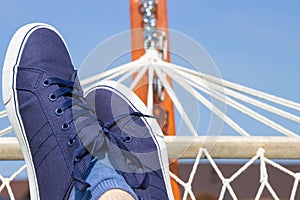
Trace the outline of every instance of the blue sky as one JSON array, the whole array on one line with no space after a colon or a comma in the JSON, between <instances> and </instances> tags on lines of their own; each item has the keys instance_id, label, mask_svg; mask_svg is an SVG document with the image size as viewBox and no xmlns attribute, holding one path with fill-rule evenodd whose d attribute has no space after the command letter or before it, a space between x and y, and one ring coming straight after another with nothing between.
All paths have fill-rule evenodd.
<instances>
[{"instance_id":1,"label":"blue sky","mask_svg":"<svg viewBox=\"0 0 300 200\"><path fill-rule=\"evenodd\" d=\"M264 0L242 1L238 0L218 1L186 0L188 1L168 0L169 28L181 32L194 39L206 49L218 67L223 78L235 82L299 102L300 98L300 93L298 92L300 68L300 1ZM6 49L13 34L20 26L32 22L43 22L51 24L57 28L65 38L71 52L75 66L80 66L84 59L95 46L109 37L130 28L129 19L129 2L125 0L105 1L61 1L55 0L46 2L38 1L0 1L0 63L3 63ZM5 107L1 103L0 110Z\"/></svg>"},{"instance_id":2,"label":"blue sky","mask_svg":"<svg viewBox=\"0 0 300 200\"><path fill-rule=\"evenodd\" d=\"M206 49L217 65L223 77L230 80L295 100L300 99L295 91L298 80L298 72L300 64L299 54L300 50L300 28L299 24L300 18L300 1L237 1L232 0L224 2L191 0L185 2L173 0L169 0L168 4L169 24L170 28L181 32L194 39ZM92 1L87 2L53 1L49 2L31 1L22 2L10 1L0 1L0 34L1 38L0 45L0 62L3 63L5 52L10 39L14 32L21 26L30 22L44 22L52 24L62 33L70 49L75 66L80 66L84 59L95 46L109 37L122 31L129 29L129 1L121 0L116 1Z\"/></svg>"},{"instance_id":3,"label":"blue sky","mask_svg":"<svg viewBox=\"0 0 300 200\"><path fill-rule=\"evenodd\" d=\"M170 28L181 32L194 39L206 49L217 65L223 77L230 80L295 100L300 99L295 91L298 80L298 72L300 64L299 54L300 50L300 28L299 24L300 16L300 1L237 1L231 0L227 2L190 0L185 3L181 1L169 0L168 4L169 24ZM95 46L110 36L129 29L129 5L127 0L117 1L89 1L89 3L82 2L58 1L45 2L35 1L18 2L12 1L0 1L0 32L1 36L0 47L0 62L3 63L5 52L10 39L17 28L30 22L45 22L54 25L63 35L70 49L75 66L80 66L84 59Z\"/></svg>"}]
</instances>

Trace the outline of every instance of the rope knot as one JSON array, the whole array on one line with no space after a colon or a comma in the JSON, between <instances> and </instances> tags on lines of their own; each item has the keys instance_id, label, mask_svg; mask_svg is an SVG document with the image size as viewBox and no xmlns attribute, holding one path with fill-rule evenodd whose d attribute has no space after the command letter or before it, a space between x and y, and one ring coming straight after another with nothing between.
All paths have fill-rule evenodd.
<instances>
[{"instance_id":1,"label":"rope knot","mask_svg":"<svg viewBox=\"0 0 300 200\"><path fill-rule=\"evenodd\" d=\"M192 191L192 187L191 184L187 184L186 186L185 184L185 189L188 191Z\"/></svg>"},{"instance_id":2,"label":"rope knot","mask_svg":"<svg viewBox=\"0 0 300 200\"><path fill-rule=\"evenodd\" d=\"M298 181L300 181L300 173L296 173L295 175L295 179Z\"/></svg>"},{"instance_id":3,"label":"rope knot","mask_svg":"<svg viewBox=\"0 0 300 200\"><path fill-rule=\"evenodd\" d=\"M257 154L258 155L264 155L265 153L265 149L261 147L261 148L258 149Z\"/></svg>"},{"instance_id":4,"label":"rope knot","mask_svg":"<svg viewBox=\"0 0 300 200\"><path fill-rule=\"evenodd\" d=\"M267 183L268 181L268 174L266 173L262 173L261 175L260 182L263 183Z\"/></svg>"},{"instance_id":5,"label":"rope knot","mask_svg":"<svg viewBox=\"0 0 300 200\"><path fill-rule=\"evenodd\" d=\"M228 186L230 182L231 181L227 178L223 179L225 180L222 180L223 185Z\"/></svg>"}]
</instances>

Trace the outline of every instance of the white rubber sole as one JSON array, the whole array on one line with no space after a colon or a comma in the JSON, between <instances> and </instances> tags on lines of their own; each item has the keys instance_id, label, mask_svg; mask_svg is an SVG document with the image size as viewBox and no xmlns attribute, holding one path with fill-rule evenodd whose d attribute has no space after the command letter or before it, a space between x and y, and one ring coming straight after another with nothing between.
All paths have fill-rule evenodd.
<instances>
[{"instance_id":1,"label":"white rubber sole","mask_svg":"<svg viewBox=\"0 0 300 200\"><path fill-rule=\"evenodd\" d=\"M46 28L55 31L59 35L58 31L49 25L41 23L32 23L22 27L16 32L12 38L6 53L6 55L3 68L2 81L3 100L5 105L8 116L16 136L20 144L21 149L24 157L27 168L29 183L30 194L31 200L40 200L39 189L36 174L34 166L31 152L20 113L19 113L17 93L16 86L16 78L20 61L21 56L25 45L31 33L38 29L42 28Z\"/></svg>"},{"instance_id":2,"label":"white rubber sole","mask_svg":"<svg viewBox=\"0 0 300 200\"><path fill-rule=\"evenodd\" d=\"M164 180L166 184L166 188L168 193L169 200L173 200L174 198L170 181L169 170L168 156L166 150L166 146L163 137L164 137L162 132L158 124L155 119L151 118L145 118L142 120L145 120L152 137L155 142L157 149L165 149L165 151L158 151L158 154L161 168L164 178ZM149 110L146 106L136 94L135 94L128 88L122 84L114 81L101 81L89 87L84 91L84 96L86 96L91 92L96 89L106 88L107 90L116 91L121 94L123 94L119 96L122 97L125 101L129 103L129 106L133 101L134 103L134 107L138 110L144 114L150 114ZM115 89L112 88L117 88ZM151 128L150 126L151 123Z\"/></svg>"}]
</instances>

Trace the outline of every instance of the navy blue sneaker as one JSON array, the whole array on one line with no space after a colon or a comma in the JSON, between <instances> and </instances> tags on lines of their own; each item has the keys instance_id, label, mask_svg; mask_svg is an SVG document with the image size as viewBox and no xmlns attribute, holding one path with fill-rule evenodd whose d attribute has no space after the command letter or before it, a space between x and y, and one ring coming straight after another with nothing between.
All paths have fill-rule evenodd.
<instances>
[{"instance_id":1,"label":"navy blue sneaker","mask_svg":"<svg viewBox=\"0 0 300 200\"><path fill-rule=\"evenodd\" d=\"M81 191L85 191L90 185L84 181L83 176L88 167L93 156L88 152L99 151L104 145L103 133L101 130L96 117L85 101L81 88L76 77L76 71L73 66L67 49L63 40L57 31L52 27L45 24L36 23L27 25L19 29L13 37L8 48L3 69L3 97L9 118L19 142L27 165L27 170L29 179L31 199L53 200L54 199L60 200L69 198L70 192L74 186ZM84 136L79 138L79 135Z\"/></svg>"},{"instance_id":2,"label":"navy blue sneaker","mask_svg":"<svg viewBox=\"0 0 300 200\"><path fill-rule=\"evenodd\" d=\"M112 81L103 81L87 89L85 93L85 97L91 108L95 110L98 120L110 142L108 147L113 154L111 156L114 161L118 171L122 174L129 185L133 188L140 199L148 200L159 199L161 200L174 199L170 183L168 159L166 148L161 130L154 117L149 115L149 111L142 101L130 90L122 84Z\"/></svg>"}]
</instances>

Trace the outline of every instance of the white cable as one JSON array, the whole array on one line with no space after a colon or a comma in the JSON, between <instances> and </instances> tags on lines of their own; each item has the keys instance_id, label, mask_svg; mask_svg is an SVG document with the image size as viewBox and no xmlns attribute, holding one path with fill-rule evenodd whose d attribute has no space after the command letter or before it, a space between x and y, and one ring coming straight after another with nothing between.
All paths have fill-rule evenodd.
<instances>
[{"instance_id":1,"label":"white cable","mask_svg":"<svg viewBox=\"0 0 300 200\"><path fill-rule=\"evenodd\" d=\"M224 177L221 171L216 164L209 153L206 149L203 149L203 151L205 155L209 161L209 162L221 180L223 184L223 186L220 193L219 198L220 200L224 198L225 192L227 188L231 195L234 200L237 200L237 198L230 184L230 181Z\"/></svg>"},{"instance_id":2,"label":"white cable","mask_svg":"<svg viewBox=\"0 0 300 200\"><path fill-rule=\"evenodd\" d=\"M229 178L230 182L234 181L235 179L245 171L246 171L246 169L254 163L259 157L258 153L257 155L256 155L253 157L245 164L239 169Z\"/></svg>"},{"instance_id":3,"label":"white cable","mask_svg":"<svg viewBox=\"0 0 300 200\"><path fill-rule=\"evenodd\" d=\"M12 189L10 185L11 181L13 181L16 177L17 176L21 173L26 169L26 164L22 166L16 171L16 172L12 174L9 178L5 178L1 175L0 174L0 179L2 183L2 185L0 187L0 194L2 190L6 187L8 193L11 200L15 200L15 199Z\"/></svg>"},{"instance_id":4,"label":"white cable","mask_svg":"<svg viewBox=\"0 0 300 200\"><path fill-rule=\"evenodd\" d=\"M243 94L237 92L231 89L224 87L221 85L211 82L208 84L201 84L201 82L199 82L199 77L193 76L188 73L183 72L174 70L176 72L183 76L187 77L187 80L193 81L194 83L202 86L207 88L209 90L217 89L219 92L233 97L250 104L278 115L280 116L296 122L300 124L300 117L295 115L291 113L289 113L283 110L259 101L253 98L251 98Z\"/></svg>"},{"instance_id":5,"label":"white cable","mask_svg":"<svg viewBox=\"0 0 300 200\"><path fill-rule=\"evenodd\" d=\"M178 176L173 173L174 172L169 171L169 174L171 178L172 178L178 183L184 187L186 185Z\"/></svg>"},{"instance_id":6,"label":"white cable","mask_svg":"<svg viewBox=\"0 0 300 200\"><path fill-rule=\"evenodd\" d=\"M147 106L149 109L151 116L153 113L153 85L154 71L152 66L150 64L148 71L148 89L147 102Z\"/></svg>"},{"instance_id":7,"label":"white cable","mask_svg":"<svg viewBox=\"0 0 300 200\"><path fill-rule=\"evenodd\" d=\"M0 186L0 194L5 187L6 185L6 180L0 173L0 180L2 183Z\"/></svg>"},{"instance_id":8,"label":"white cable","mask_svg":"<svg viewBox=\"0 0 300 200\"><path fill-rule=\"evenodd\" d=\"M186 124L189 130L191 131L192 135L196 136L198 135L188 116L185 111L177 97L175 93L166 79L162 74L163 74L159 67L155 66L154 67L155 71L159 78L162 82L163 86L164 86L168 93L168 94L173 102L178 111L182 116L183 120Z\"/></svg>"},{"instance_id":9,"label":"white cable","mask_svg":"<svg viewBox=\"0 0 300 200\"><path fill-rule=\"evenodd\" d=\"M128 69L129 70L136 67L139 67L144 64L143 63L141 59L140 59L133 61L129 63L119 66L109 70L93 76L87 78L80 81L81 85L84 86L86 85L94 82L116 73L122 70Z\"/></svg>"},{"instance_id":10,"label":"white cable","mask_svg":"<svg viewBox=\"0 0 300 200\"><path fill-rule=\"evenodd\" d=\"M274 190L271 186L269 182L267 182L266 185L267 188L271 194L274 199L275 200L280 200L280 199Z\"/></svg>"},{"instance_id":11,"label":"white cable","mask_svg":"<svg viewBox=\"0 0 300 200\"><path fill-rule=\"evenodd\" d=\"M263 92L244 86L234 83L209 75L199 72L188 69L171 63L163 62L162 66L167 66L176 70L187 72L197 77L199 77L211 82L221 85L225 87L231 88L239 91L245 93L273 102L283 106L291 108L300 111L300 104L296 102L295 102L282 98Z\"/></svg>"},{"instance_id":12,"label":"white cable","mask_svg":"<svg viewBox=\"0 0 300 200\"><path fill-rule=\"evenodd\" d=\"M117 81L119 83L121 83L130 77L137 71L140 69L137 67L135 68L134 68L129 71L120 77Z\"/></svg>"},{"instance_id":13,"label":"white cable","mask_svg":"<svg viewBox=\"0 0 300 200\"><path fill-rule=\"evenodd\" d=\"M8 127L1 130L0 133L0 137L6 134L11 132L13 130L12 126L8 126Z\"/></svg>"},{"instance_id":14,"label":"white cable","mask_svg":"<svg viewBox=\"0 0 300 200\"><path fill-rule=\"evenodd\" d=\"M0 118L3 118L7 116L7 114L6 110L2 110L4 111L0 111Z\"/></svg>"},{"instance_id":15,"label":"white cable","mask_svg":"<svg viewBox=\"0 0 300 200\"><path fill-rule=\"evenodd\" d=\"M291 131L279 124L271 120L264 116L249 108L226 96L222 95L219 93L215 91L210 91L210 94L214 97L241 112L264 124L288 136L293 137L299 137L299 135ZM198 89L207 93L209 93L207 90L207 89L202 88L195 84L190 82L190 84Z\"/></svg>"},{"instance_id":16,"label":"white cable","mask_svg":"<svg viewBox=\"0 0 300 200\"><path fill-rule=\"evenodd\" d=\"M204 105L210 110L214 113L221 119L222 119L230 126L235 130L242 135L246 136L250 136L251 135L247 132L236 123L229 117L223 112L215 106L209 101L195 90L188 86L184 80L184 79L181 78L173 73L172 70L166 69L167 70L169 75L173 80L177 82L186 90L190 93Z\"/></svg>"},{"instance_id":17,"label":"white cable","mask_svg":"<svg viewBox=\"0 0 300 200\"><path fill-rule=\"evenodd\" d=\"M135 70L135 68L123 68L125 69L121 69L114 73L108 76L104 77L100 77L99 81L100 80L113 80L115 78L125 74L125 76L127 72L132 73L130 72Z\"/></svg>"},{"instance_id":18,"label":"white cable","mask_svg":"<svg viewBox=\"0 0 300 200\"><path fill-rule=\"evenodd\" d=\"M219 199L223 198L227 188L233 199L237 198L234 192L230 186L230 183L233 181L255 162L255 160L260 159L261 163L260 166L261 180L261 184L257 193L256 199L260 199L260 198L265 187L266 187L274 199L279 200L279 198L274 190L268 181L268 175L266 165L266 163L270 164L281 171L282 171L295 178L295 182L291 194L291 199L295 199L292 197L295 196L298 184L300 178L300 174L294 173L278 164L266 158L264 155L265 150L261 148L257 151L256 155L253 157L228 179L224 178L221 172L206 149L200 148L194 163L193 168L187 183L185 183L177 177L177 181L186 188L185 193L187 193L194 178L196 170L203 153L205 155L223 183L223 185L220 194Z\"/></svg>"},{"instance_id":19,"label":"white cable","mask_svg":"<svg viewBox=\"0 0 300 200\"><path fill-rule=\"evenodd\" d=\"M294 181L293 187L291 192L290 199L290 200L294 200L296 195L297 190L299 183L299 179L296 177Z\"/></svg>"},{"instance_id":20,"label":"white cable","mask_svg":"<svg viewBox=\"0 0 300 200\"><path fill-rule=\"evenodd\" d=\"M190 174L187 184L191 189L192 182L196 173L197 168L201 158L203 154L203 150L204 149L200 148L194 162L191 173ZM183 199L186 199L189 192L188 190L185 190L183 197Z\"/></svg>"},{"instance_id":21,"label":"white cable","mask_svg":"<svg viewBox=\"0 0 300 200\"><path fill-rule=\"evenodd\" d=\"M143 66L143 67L139 69L139 71L137 75L133 80L133 81L130 86L129 88L132 90L133 90L141 79L143 75L144 75L148 68L148 66Z\"/></svg>"},{"instance_id":22,"label":"white cable","mask_svg":"<svg viewBox=\"0 0 300 200\"><path fill-rule=\"evenodd\" d=\"M265 188L268 181L268 176L266 167L264 159L264 150L262 149L260 149L260 177L260 181L261 185L260 186L257 194L255 200L259 200L261 196L264 189Z\"/></svg>"},{"instance_id":23,"label":"white cable","mask_svg":"<svg viewBox=\"0 0 300 200\"><path fill-rule=\"evenodd\" d=\"M295 177L295 174L291 171L284 167L282 167L282 166L267 158L264 158L265 162L269 164L283 172L291 176Z\"/></svg>"},{"instance_id":24,"label":"white cable","mask_svg":"<svg viewBox=\"0 0 300 200\"><path fill-rule=\"evenodd\" d=\"M210 85L211 87L206 86L208 85L198 83L200 82L193 77L186 77L187 83L196 88L214 97L232 107L247 115L276 130L288 136L293 137L299 137L299 135L287 129L281 125L275 122L247 107L241 104L225 95L220 94L219 92L222 92L222 88L220 88L220 86L214 84ZM170 73L169 74L173 73L171 69L167 71ZM180 75L184 76L183 74ZM181 76L180 79L182 79Z\"/></svg>"},{"instance_id":25,"label":"white cable","mask_svg":"<svg viewBox=\"0 0 300 200\"><path fill-rule=\"evenodd\" d=\"M300 117L293 114L280 109L275 107L259 101L255 99L251 98L247 96L236 92L230 89L226 88L224 88L225 94L233 97L243 101L247 103L251 104L265 110L271 112L280 116L296 122L299 123L300 123Z\"/></svg>"}]
</instances>

